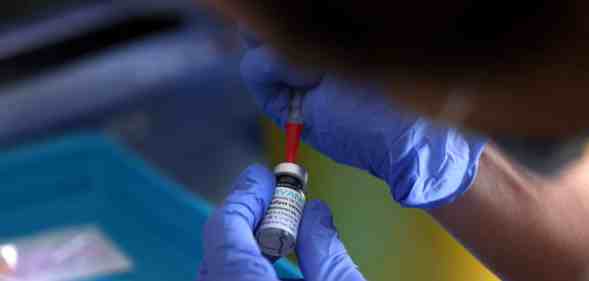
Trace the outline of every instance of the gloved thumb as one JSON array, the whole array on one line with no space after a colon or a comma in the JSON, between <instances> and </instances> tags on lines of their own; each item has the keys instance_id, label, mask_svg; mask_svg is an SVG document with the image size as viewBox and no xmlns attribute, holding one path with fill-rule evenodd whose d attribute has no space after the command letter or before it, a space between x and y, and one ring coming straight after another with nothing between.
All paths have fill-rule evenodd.
<instances>
[{"instance_id":1,"label":"gloved thumb","mask_svg":"<svg viewBox=\"0 0 589 281\"><path fill-rule=\"evenodd\" d=\"M331 212L325 203L317 200L308 202L305 207L302 221L301 222L297 244L297 252L301 269L306 281L364 281L364 278L348 254L343 244L340 240L334 224Z\"/></svg>"}]
</instances>

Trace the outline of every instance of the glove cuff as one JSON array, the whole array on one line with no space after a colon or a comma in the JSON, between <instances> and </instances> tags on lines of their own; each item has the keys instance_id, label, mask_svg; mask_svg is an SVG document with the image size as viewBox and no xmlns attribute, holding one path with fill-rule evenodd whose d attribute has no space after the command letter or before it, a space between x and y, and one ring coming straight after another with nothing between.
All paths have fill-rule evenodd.
<instances>
[{"instance_id":1,"label":"glove cuff","mask_svg":"<svg viewBox=\"0 0 589 281\"><path fill-rule=\"evenodd\" d=\"M485 137L471 136L465 136L465 140L468 145L468 159L464 159L467 163L462 179L459 184L453 184L452 181L443 179L448 175L442 174L437 178L433 178L422 180L415 180L412 186L405 191L406 196L398 199L397 192L393 192L395 199L402 207L409 208L416 208L426 210L433 209L451 203L468 191L475 181L478 171L480 158L488 141ZM428 181L438 181L440 185L428 184ZM419 196L412 196L412 193L419 194ZM444 195L439 195L439 193L448 193ZM425 196L422 194L429 194L429 196ZM414 199L419 197L419 200ZM413 178L419 178L418 176Z\"/></svg>"}]
</instances>

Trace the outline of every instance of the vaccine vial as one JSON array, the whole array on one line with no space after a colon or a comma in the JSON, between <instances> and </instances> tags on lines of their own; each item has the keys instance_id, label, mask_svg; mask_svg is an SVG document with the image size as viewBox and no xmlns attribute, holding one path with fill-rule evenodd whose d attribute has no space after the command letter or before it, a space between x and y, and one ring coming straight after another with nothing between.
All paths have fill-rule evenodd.
<instances>
[{"instance_id":1,"label":"vaccine vial","mask_svg":"<svg viewBox=\"0 0 589 281\"><path fill-rule=\"evenodd\" d=\"M306 198L305 192L308 181L308 175L305 169L301 166L294 163L286 162L277 165L274 170L276 181L276 185L273 197L265 216L256 232L256 238L263 254L272 261L274 261L289 254L294 250L296 243L299 224L302 216Z\"/></svg>"}]
</instances>

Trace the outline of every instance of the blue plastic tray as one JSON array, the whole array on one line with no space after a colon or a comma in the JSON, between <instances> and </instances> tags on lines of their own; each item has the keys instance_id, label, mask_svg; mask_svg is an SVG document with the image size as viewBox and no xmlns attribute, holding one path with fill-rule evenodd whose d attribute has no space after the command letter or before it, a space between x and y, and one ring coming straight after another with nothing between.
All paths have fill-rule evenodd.
<instances>
[{"instance_id":1,"label":"blue plastic tray","mask_svg":"<svg viewBox=\"0 0 589 281\"><path fill-rule=\"evenodd\" d=\"M162 280L171 281L182 280L195 281L202 255L201 229L211 211L211 204L185 191L181 186L162 176L138 157L107 137L92 133L64 138L53 142L20 148L9 152L0 153L0 240L12 239L66 226L95 224L108 235L125 254L132 259L134 267L132 272L97 278L90 280L137 281ZM275 266L281 277L290 278L300 277L300 273L292 264L282 261Z\"/></svg>"}]
</instances>

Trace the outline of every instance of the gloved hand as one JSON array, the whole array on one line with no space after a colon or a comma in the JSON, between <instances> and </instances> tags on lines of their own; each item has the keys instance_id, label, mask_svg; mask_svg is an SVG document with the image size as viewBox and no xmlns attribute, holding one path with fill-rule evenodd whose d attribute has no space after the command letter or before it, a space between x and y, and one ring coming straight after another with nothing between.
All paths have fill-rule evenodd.
<instances>
[{"instance_id":1,"label":"gloved hand","mask_svg":"<svg viewBox=\"0 0 589 281\"><path fill-rule=\"evenodd\" d=\"M246 281L250 280L263 281L277 281L278 277L271 264L263 257L254 237L253 231L261 221L273 195L274 187L274 176L268 169L259 165L253 165L243 172L234 185L233 191L227 198L223 204L210 218L204 230L204 258L200 268L199 281ZM296 250L302 272L306 281L364 281L363 277L347 253L336 232L330 211L325 204L319 201L311 201L306 204L300 227Z\"/></svg>"},{"instance_id":2,"label":"gloved hand","mask_svg":"<svg viewBox=\"0 0 589 281\"><path fill-rule=\"evenodd\" d=\"M307 91L303 104L303 113L305 124L303 140L335 161L366 170L387 182L391 189L394 199L404 206L428 209L450 202L465 192L471 185L477 172L478 163L486 141L478 137L463 135L454 129L435 126L430 122L413 114L402 111L383 95L383 90L375 85L365 85L339 79L337 76L302 72L288 65L268 47L258 46L247 51L241 65L241 72L247 86L263 109L279 126L284 127L288 108L288 88L295 88Z\"/></svg>"}]
</instances>

